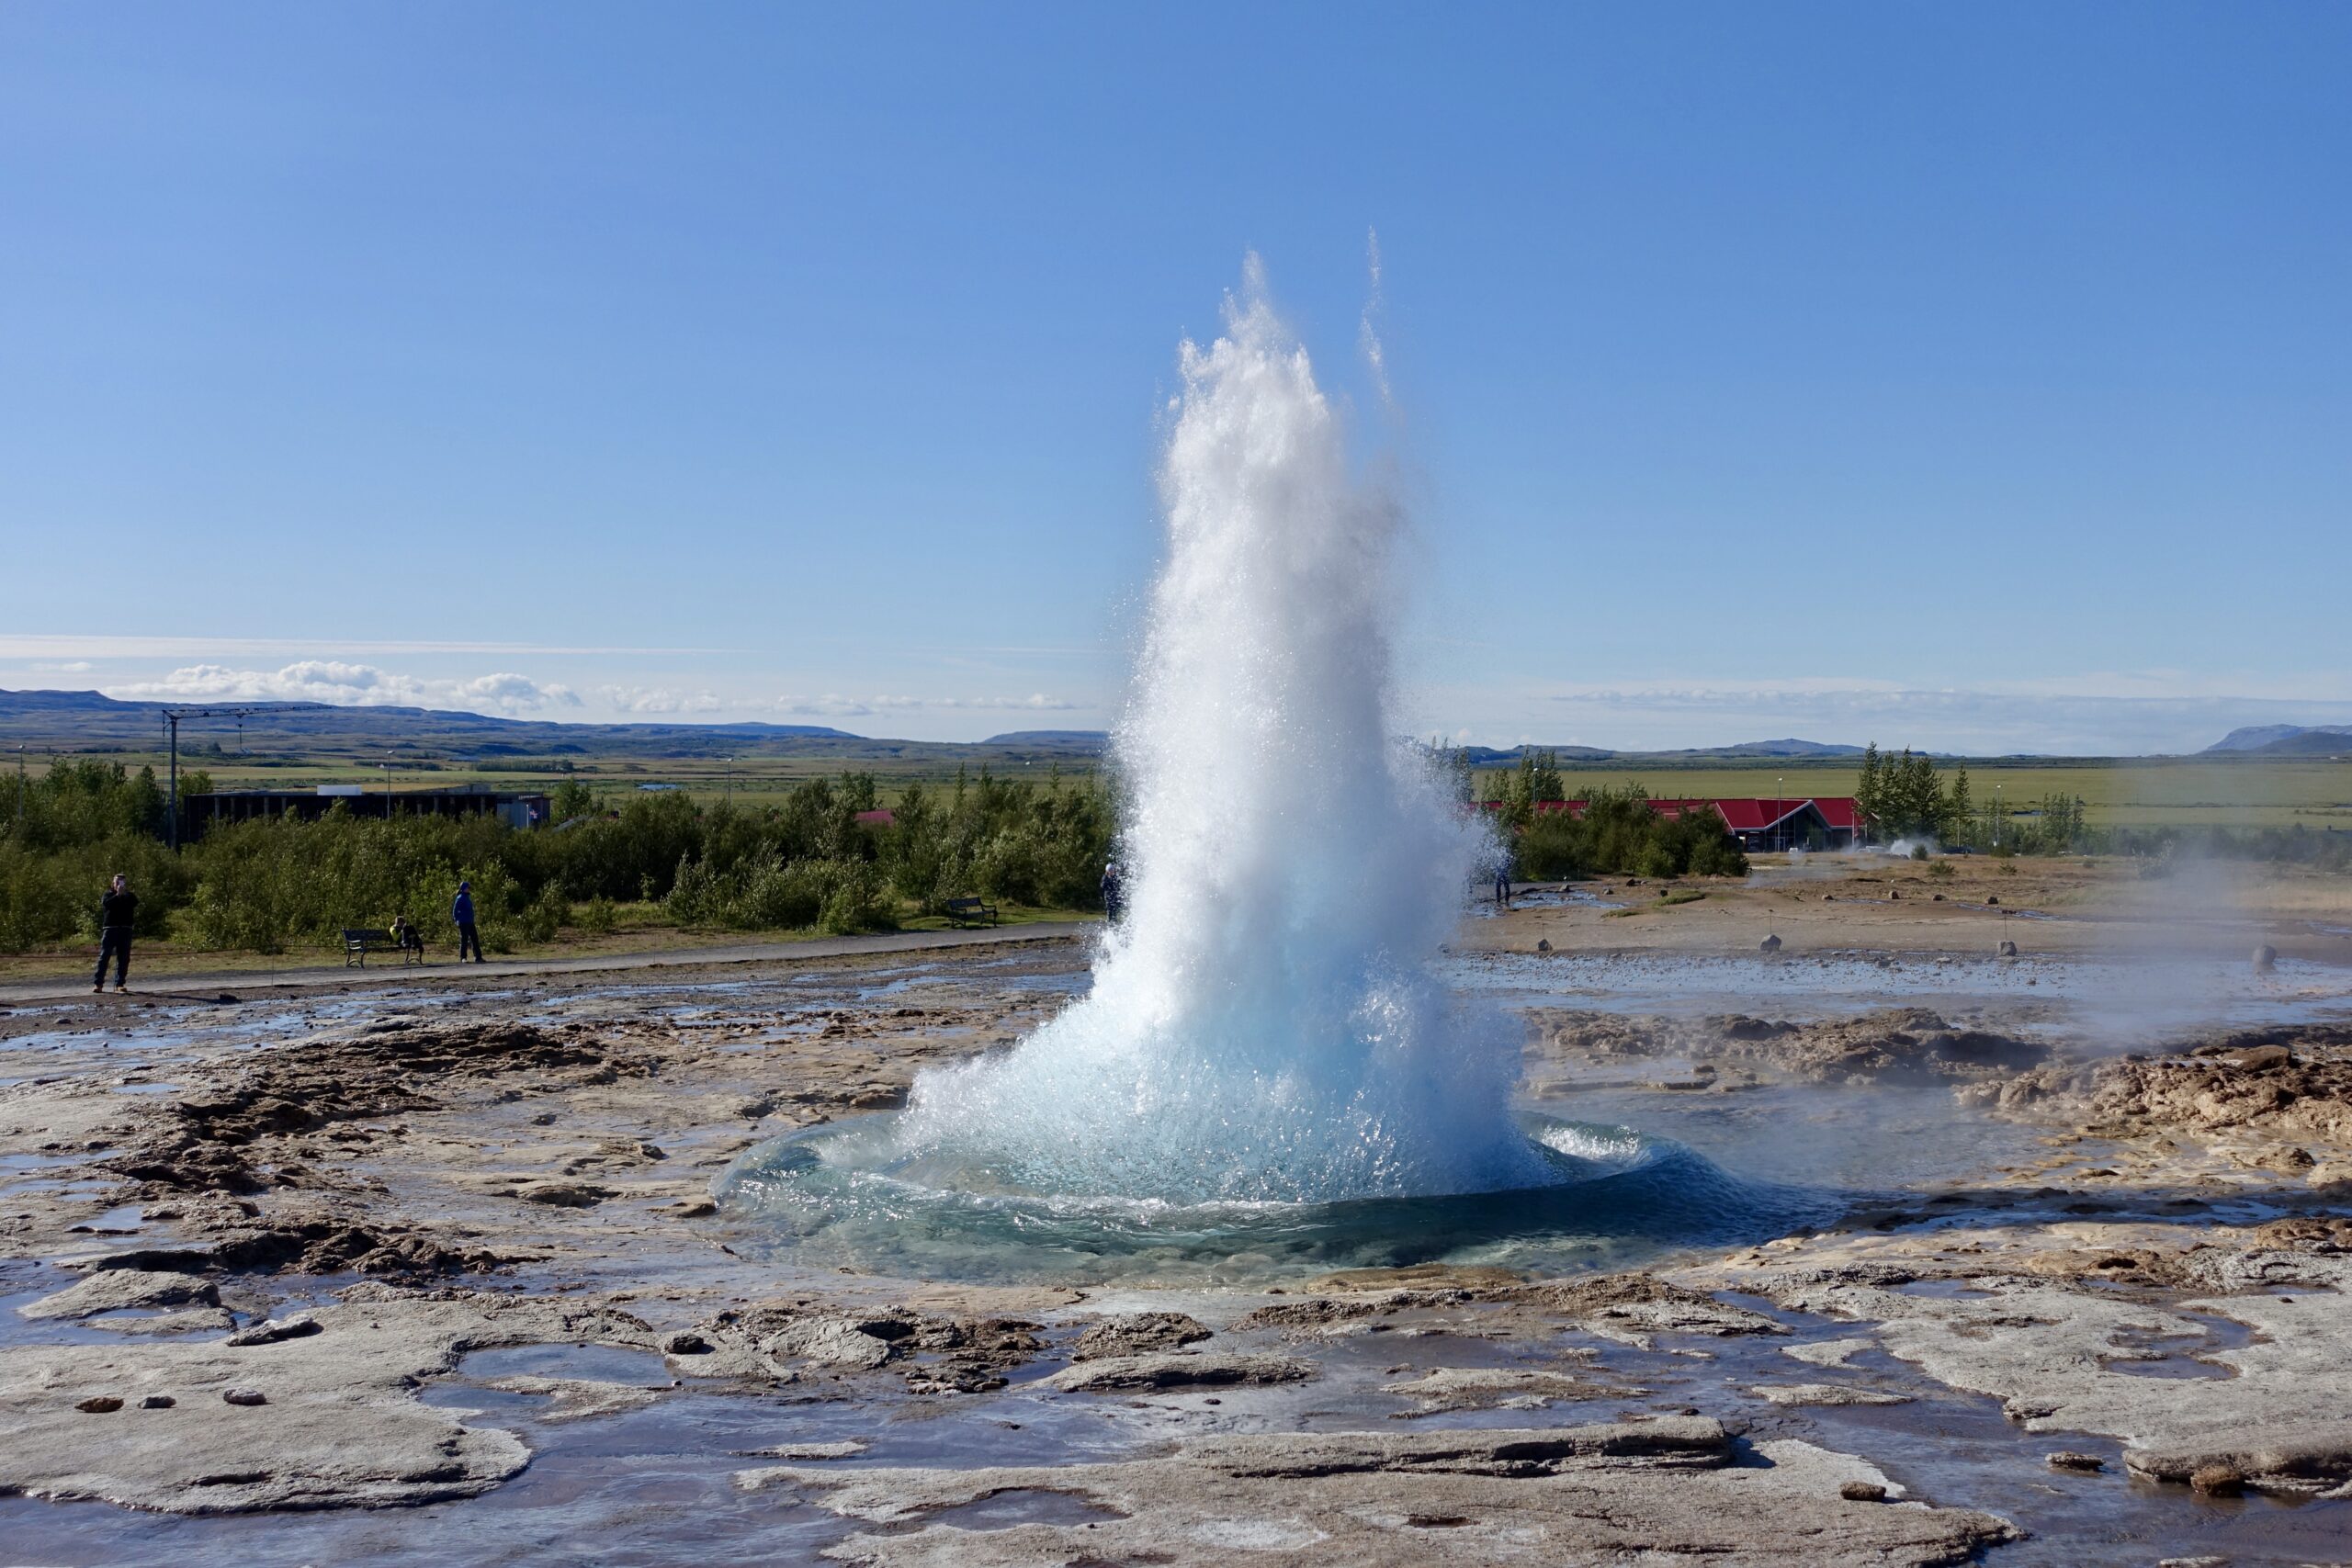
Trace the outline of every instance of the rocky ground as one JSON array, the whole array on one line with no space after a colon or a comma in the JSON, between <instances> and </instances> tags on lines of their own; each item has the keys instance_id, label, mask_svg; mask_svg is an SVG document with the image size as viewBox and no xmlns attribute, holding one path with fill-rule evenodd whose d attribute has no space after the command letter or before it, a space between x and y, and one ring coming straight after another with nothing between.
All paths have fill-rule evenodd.
<instances>
[{"instance_id":1,"label":"rocky ground","mask_svg":"<svg viewBox=\"0 0 2352 1568\"><path fill-rule=\"evenodd\" d=\"M712 1204L713 1180L744 1148L798 1126L899 1102L919 1067L1013 1040L1079 983L1084 951L1069 942L934 962L896 955L611 980L587 976L19 1009L0 1022L0 1526L12 1562L825 1560L856 1563L2284 1563L2352 1561L2352 1028L2329 1019L2150 1035L2128 1052L2085 1044L2037 1011L1924 1000L1864 1010L1612 1010L1576 996L1528 1002L1530 1091L1548 1103L1605 1089L1700 1106L1778 1091L1926 1096L2025 1136L2032 1153L1935 1186L1878 1194L1832 1224L1598 1276L1453 1265L1344 1271L1247 1290L902 1281L764 1261ZM1471 947L1520 953L1605 910L1476 921Z\"/></svg>"}]
</instances>

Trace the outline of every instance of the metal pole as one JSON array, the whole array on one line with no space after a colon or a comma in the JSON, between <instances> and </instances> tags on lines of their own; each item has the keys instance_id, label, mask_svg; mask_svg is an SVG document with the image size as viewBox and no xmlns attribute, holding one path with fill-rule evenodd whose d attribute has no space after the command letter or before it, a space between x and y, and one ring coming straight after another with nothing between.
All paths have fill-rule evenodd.
<instances>
[{"instance_id":1,"label":"metal pole","mask_svg":"<svg viewBox=\"0 0 2352 1568\"><path fill-rule=\"evenodd\" d=\"M169 847L175 854L179 847L179 815L177 800L177 734L178 716L166 710L164 716L169 734L169 801L167 814L167 835Z\"/></svg>"},{"instance_id":2,"label":"metal pole","mask_svg":"<svg viewBox=\"0 0 2352 1568\"><path fill-rule=\"evenodd\" d=\"M726 769L725 784L722 803L731 805L731 775L732 757L725 758Z\"/></svg>"}]
</instances>

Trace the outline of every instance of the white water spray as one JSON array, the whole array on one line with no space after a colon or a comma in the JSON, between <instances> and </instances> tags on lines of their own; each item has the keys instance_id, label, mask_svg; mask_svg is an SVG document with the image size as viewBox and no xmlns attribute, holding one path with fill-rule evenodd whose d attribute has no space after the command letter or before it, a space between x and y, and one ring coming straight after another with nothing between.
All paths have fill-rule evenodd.
<instances>
[{"instance_id":1,"label":"white water spray","mask_svg":"<svg viewBox=\"0 0 2352 1568\"><path fill-rule=\"evenodd\" d=\"M947 1180L1076 1198L1317 1201L1532 1187L1558 1179L1510 1117L1518 1046L1498 1016L1453 1001L1426 969L1458 917L1486 833L1450 802L1424 756L1398 743L1392 708L1393 564L1402 519L1388 498L1351 479L1340 425L1300 348L1269 306L1253 260L1244 298L1227 304L1226 337L1181 349L1182 385L1161 475L1169 541L1128 712L1114 740L1130 812L1125 840L1130 916L1101 946L1093 991L1002 1057L922 1074L891 1138L901 1159Z\"/></svg>"}]
</instances>

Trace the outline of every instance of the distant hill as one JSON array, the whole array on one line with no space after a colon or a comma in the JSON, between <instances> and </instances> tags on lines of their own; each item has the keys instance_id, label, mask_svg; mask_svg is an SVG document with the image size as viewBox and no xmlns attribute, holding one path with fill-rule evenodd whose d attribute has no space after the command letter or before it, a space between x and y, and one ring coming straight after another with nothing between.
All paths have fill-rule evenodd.
<instances>
[{"instance_id":1,"label":"distant hill","mask_svg":"<svg viewBox=\"0 0 2352 1568\"><path fill-rule=\"evenodd\" d=\"M1101 748L1107 745L1109 738L1107 731L1041 729L1008 732L989 737L978 744L1008 746L1059 746Z\"/></svg>"},{"instance_id":2,"label":"distant hill","mask_svg":"<svg viewBox=\"0 0 2352 1568\"><path fill-rule=\"evenodd\" d=\"M715 755L728 750L761 750L779 746L892 746L822 726L766 724L569 724L403 706L348 706L310 702L230 702L175 704L118 701L96 692L0 692L0 744L66 750L155 749L163 739L162 715L166 707L236 708L245 716L183 720L182 750L211 742L242 744L247 750L298 750L306 752L430 750L468 756Z\"/></svg>"},{"instance_id":3,"label":"distant hill","mask_svg":"<svg viewBox=\"0 0 2352 1568\"><path fill-rule=\"evenodd\" d=\"M239 771L310 765L480 769L490 772L560 772L584 765L635 772L675 762L793 762L797 772L870 770L892 776L951 776L960 768L1063 767L1081 773L1099 761L1106 742L1101 732L1034 732L973 743L867 738L824 726L763 723L588 723L513 718L403 706L361 706L304 702L156 703L119 701L96 692L0 692L0 751L24 745L34 752L158 753L163 749L164 707L238 709L245 717L184 718L179 734L183 761Z\"/></svg>"},{"instance_id":4,"label":"distant hill","mask_svg":"<svg viewBox=\"0 0 2352 1568\"><path fill-rule=\"evenodd\" d=\"M2323 755L2352 750L2352 727L2339 726L2305 727L2284 724L2237 728L2201 754L2232 753L2245 755Z\"/></svg>"},{"instance_id":5,"label":"distant hill","mask_svg":"<svg viewBox=\"0 0 2352 1568\"><path fill-rule=\"evenodd\" d=\"M1706 755L1814 758L1860 756L1865 748L1849 744L1825 743L1794 739L1747 742L1702 751L1668 753L1673 755Z\"/></svg>"},{"instance_id":6,"label":"distant hill","mask_svg":"<svg viewBox=\"0 0 2352 1568\"><path fill-rule=\"evenodd\" d=\"M1548 752L1563 761L1592 761L1611 760L1621 754L1613 751L1583 746L1553 746L1532 744L1510 749L1498 749L1476 746L1464 746L1457 749L1473 767L1515 766L1524 755Z\"/></svg>"},{"instance_id":7,"label":"distant hill","mask_svg":"<svg viewBox=\"0 0 2352 1568\"><path fill-rule=\"evenodd\" d=\"M1581 746L1529 745L1503 750L1473 746L1460 749L1474 767L1515 766L1524 754L1550 752L1562 761L1620 761L1792 759L1828 759L1860 756L1863 747L1791 739L1738 743L1726 746L1649 752L1615 750Z\"/></svg>"}]
</instances>

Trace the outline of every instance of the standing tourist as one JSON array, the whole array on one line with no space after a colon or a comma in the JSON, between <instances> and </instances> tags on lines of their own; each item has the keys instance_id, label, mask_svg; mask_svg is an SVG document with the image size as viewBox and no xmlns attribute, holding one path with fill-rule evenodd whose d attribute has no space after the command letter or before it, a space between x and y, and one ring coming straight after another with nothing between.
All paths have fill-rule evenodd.
<instances>
[{"instance_id":1,"label":"standing tourist","mask_svg":"<svg viewBox=\"0 0 2352 1568\"><path fill-rule=\"evenodd\" d=\"M127 980L137 898L129 889L127 876L118 874L112 877L109 890L102 896L100 909L101 948L94 976L93 993L104 991L104 976L110 957L116 964L116 992L127 992Z\"/></svg>"},{"instance_id":2,"label":"standing tourist","mask_svg":"<svg viewBox=\"0 0 2352 1568\"><path fill-rule=\"evenodd\" d=\"M463 963L469 948L477 964L485 962L477 929L469 880L461 880L453 905L452 915L458 931L460 950L458 962Z\"/></svg>"}]
</instances>

